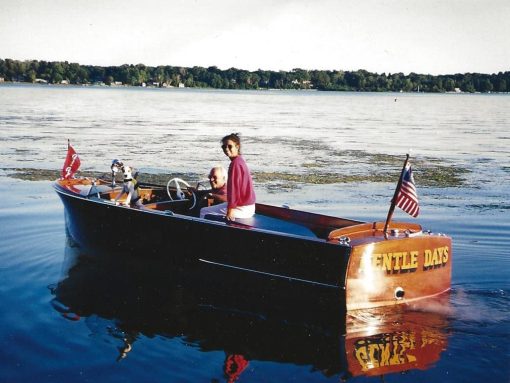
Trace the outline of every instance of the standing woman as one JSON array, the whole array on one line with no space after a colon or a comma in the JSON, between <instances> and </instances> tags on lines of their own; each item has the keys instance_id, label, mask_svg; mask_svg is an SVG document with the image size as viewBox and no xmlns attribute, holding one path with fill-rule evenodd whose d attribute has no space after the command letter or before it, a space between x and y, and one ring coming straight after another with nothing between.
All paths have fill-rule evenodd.
<instances>
[{"instance_id":1,"label":"standing woman","mask_svg":"<svg viewBox=\"0 0 510 383\"><path fill-rule=\"evenodd\" d=\"M207 214L220 214L225 215L226 220L233 221L237 218L248 218L253 216L255 212L255 203L256 199L251 175L246 163L241 155L241 142L238 134L233 133L226 136L221 140L223 152L228 156L231 162L228 169L227 192L227 202L225 203L201 209L200 214L202 218Z\"/></svg>"}]
</instances>

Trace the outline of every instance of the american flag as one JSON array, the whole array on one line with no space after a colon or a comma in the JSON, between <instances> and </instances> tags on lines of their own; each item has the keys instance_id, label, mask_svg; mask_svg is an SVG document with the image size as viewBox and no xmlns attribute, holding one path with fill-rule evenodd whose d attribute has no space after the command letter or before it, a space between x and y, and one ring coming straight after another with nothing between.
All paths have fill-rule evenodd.
<instances>
[{"instance_id":1,"label":"american flag","mask_svg":"<svg viewBox=\"0 0 510 383\"><path fill-rule=\"evenodd\" d=\"M397 206L412 216L417 217L419 213L419 207L417 193L411 168L410 164L407 164L402 176L402 182L397 197L396 202L396 206Z\"/></svg>"}]
</instances>

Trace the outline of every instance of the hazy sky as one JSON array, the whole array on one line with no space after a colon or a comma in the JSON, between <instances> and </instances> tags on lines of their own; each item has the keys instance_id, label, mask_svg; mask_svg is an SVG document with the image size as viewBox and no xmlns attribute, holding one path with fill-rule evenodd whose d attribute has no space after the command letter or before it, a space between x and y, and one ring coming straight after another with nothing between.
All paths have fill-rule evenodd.
<instances>
[{"instance_id":1,"label":"hazy sky","mask_svg":"<svg viewBox=\"0 0 510 383\"><path fill-rule=\"evenodd\" d=\"M194 66L249 69L290 70L294 68L351 70L364 69L376 73L389 72L444 74L472 72L491 73L510 70L510 0L237 0L13 0L0 0L0 58L65 61L104 66L142 63L148 65Z\"/></svg>"}]
</instances>

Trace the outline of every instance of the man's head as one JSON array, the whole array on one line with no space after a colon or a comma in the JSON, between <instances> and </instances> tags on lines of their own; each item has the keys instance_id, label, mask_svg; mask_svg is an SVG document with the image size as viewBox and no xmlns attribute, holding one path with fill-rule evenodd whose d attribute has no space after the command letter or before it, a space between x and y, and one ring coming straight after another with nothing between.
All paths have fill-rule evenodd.
<instances>
[{"instance_id":1,"label":"man's head","mask_svg":"<svg viewBox=\"0 0 510 383\"><path fill-rule=\"evenodd\" d=\"M227 178L227 174L225 169L221 166L216 166L211 169L208 177L212 189L215 190L220 189L226 184Z\"/></svg>"}]
</instances>

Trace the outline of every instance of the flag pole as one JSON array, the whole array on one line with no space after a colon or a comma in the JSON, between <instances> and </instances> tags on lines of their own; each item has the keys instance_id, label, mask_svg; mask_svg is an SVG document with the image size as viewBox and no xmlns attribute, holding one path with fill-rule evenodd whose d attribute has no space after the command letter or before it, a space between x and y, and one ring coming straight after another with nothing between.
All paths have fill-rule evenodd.
<instances>
[{"instance_id":1,"label":"flag pole","mask_svg":"<svg viewBox=\"0 0 510 383\"><path fill-rule=\"evenodd\" d=\"M68 144L67 149L66 158L64 162L64 166L61 172L61 179L65 179L65 173L64 173L67 162L67 158L69 154L70 143L70 139L68 139Z\"/></svg>"},{"instance_id":2,"label":"flag pole","mask_svg":"<svg viewBox=\"0 0 510 383\"><path fill-rule=\"evenodd\" d=\"M391 220L395 208L397 197L401 187L403 179L403 175L409 160L410 154L408 153L407 152L403 167L401 172L400 177L395 190L394 195L391 201L390 209L389 209L384 228L384 231L383 229L385 239L389 238L388 237L387 233L387 229Z\"/></svg>"}]
</instances>

